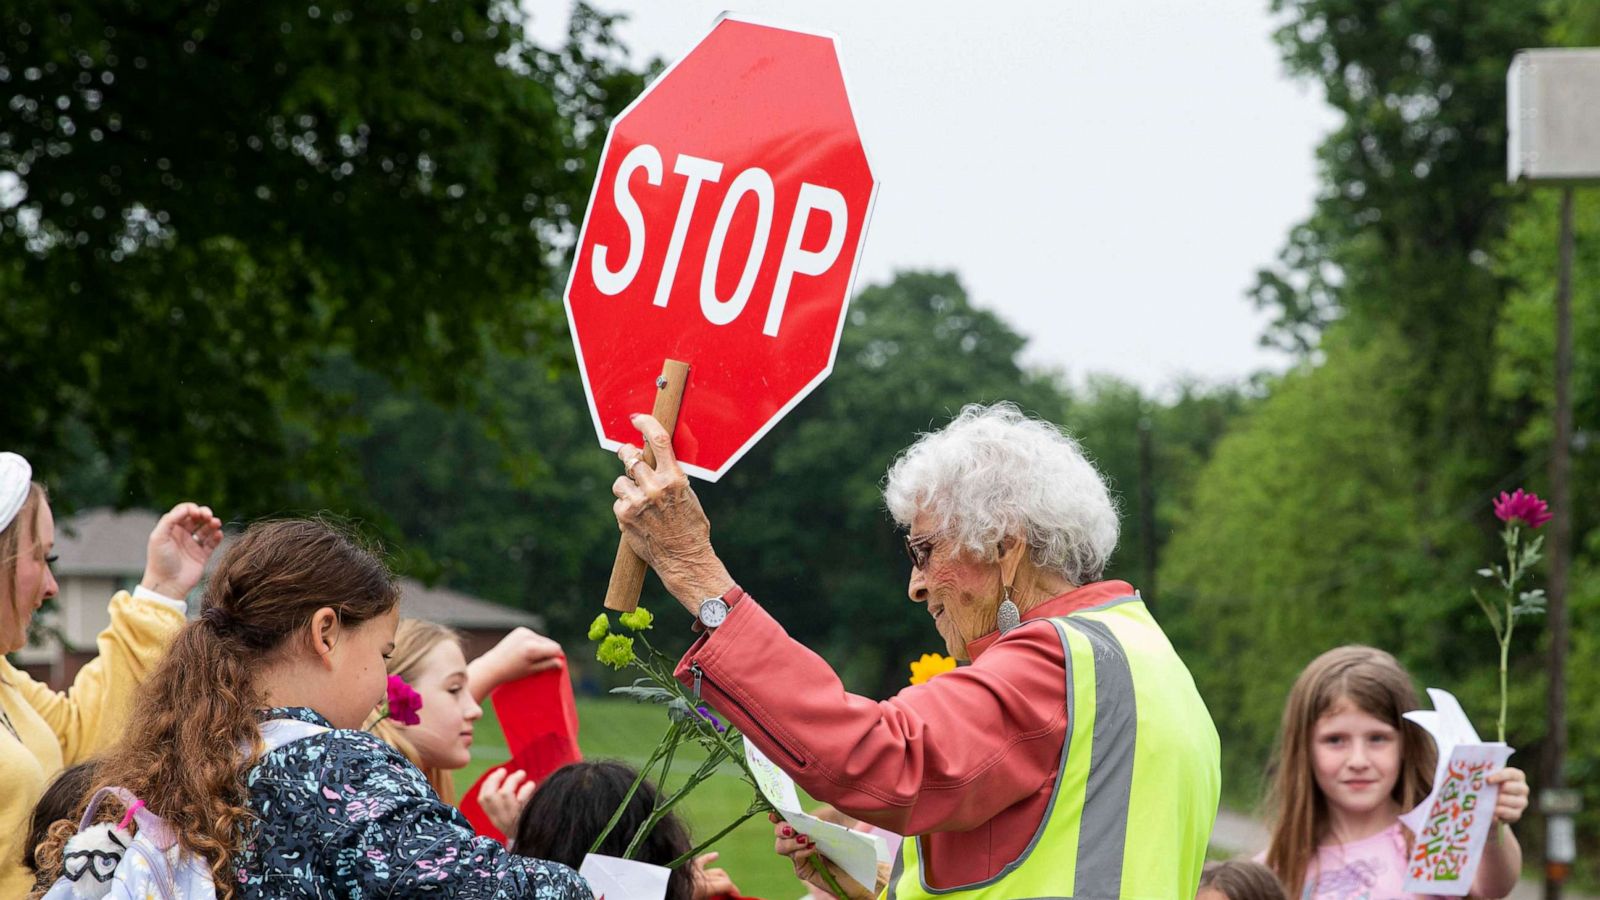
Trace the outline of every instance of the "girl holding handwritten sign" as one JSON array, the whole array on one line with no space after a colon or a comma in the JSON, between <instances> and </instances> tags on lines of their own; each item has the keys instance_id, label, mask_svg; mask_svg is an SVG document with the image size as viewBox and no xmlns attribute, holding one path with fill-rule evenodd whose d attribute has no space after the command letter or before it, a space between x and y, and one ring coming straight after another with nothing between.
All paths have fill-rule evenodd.
<instances>
[{"instance_id":1,"label":"girl holding handwritten sign","mask_svg":"<svg viewBox=\"0 0 1600 900\"><path fill-rule=\"evenodd\" d=\"M1294 897L1329 900L1374 896L1412 897L1402 890L1415 839L1396 818L1431 793L1436 753L1432 740L1417 726L1402 719L1402 714L1420 707L1411 678L1390 654L1370 647L1346 646L1323 653L1303 671L1292 688L1284 714L1272 794L1275 816L1271 844L1263 859ZM1485 783L1500 786L1493 812L1495 824L1470 891L1475 898L1505 897L1515 886L1521 864L1521 849L1509 827L1527 808L1529 791L1523 771L1507 767L1486 776Z\"/></svg>"}]
</instances>

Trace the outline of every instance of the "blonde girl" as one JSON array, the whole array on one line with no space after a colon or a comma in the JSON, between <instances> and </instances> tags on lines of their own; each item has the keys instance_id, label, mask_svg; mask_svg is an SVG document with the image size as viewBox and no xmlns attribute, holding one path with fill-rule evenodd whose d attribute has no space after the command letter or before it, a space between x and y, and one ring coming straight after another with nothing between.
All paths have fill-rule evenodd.
<instances>
[{"instance_id":1,"label":"blonde girl","mask_svg":"<svg viewBox=\"0 0 1600 900\"><path fill-rule=\"evenodd\" d=\"M471 695L461 637L450 628L422 619L401 619L395 634L395 646L386 663L387 674L401 677L423 698L417 725L404 725L391 718L378 719L376 711L369 719L369 728L418 767L444 802L454 804L456 797L451 771L470 764L474 722L482 716L482 709Z\"/></svg>"},{"instance_id":2,"label":"blonde girl","mask_svg":"<svg viewBox=\"0 0 1600 900\"><path fill-rule=\"evenodd\" d=\"M446 804L458 802L451 772L470 764L474 725L482 715L481 701L499 684L560 665L562 652L558 643L526 628L516 628L489 651L468 664L461 635L446 626L423 619L402 619L395 633L395 649L387 661L387 673L404 679L423 698L416 725L404 725L391 718L378 719L375 712L368 727L418 767ZM520 771L508 773L501 771L486 780L478 798L486 814L505 835L513 833L519 812L531 795L535 785Z\"/></svg>"},{"instance_id":3,"label":"blonde girl","mask_svg":"<svg viewBox=\"0 0 1600 900\"><path fill-rule=\"evenodd\" d=\"M1410 676L1389 653L1362 645L1333 649L1313 660L1295 681L1284 712L1269 804L1274 817L1270 847L1262 859L1286 887L1288 895L1306 900L1346 900L1368 897L1414 897L1402 890L1412 836L1396 818L1429 795L1436 759L1432 738L1401 715L1420 706ZM1501 788L1494 811L1495 823L1470 895L1482 898L1504 898L1515 886L1521 864L1521 849L1509 826L1519 820L1529 801L1525 773L1508 766L1488 779Z\"/></svg>"}]
</instances>

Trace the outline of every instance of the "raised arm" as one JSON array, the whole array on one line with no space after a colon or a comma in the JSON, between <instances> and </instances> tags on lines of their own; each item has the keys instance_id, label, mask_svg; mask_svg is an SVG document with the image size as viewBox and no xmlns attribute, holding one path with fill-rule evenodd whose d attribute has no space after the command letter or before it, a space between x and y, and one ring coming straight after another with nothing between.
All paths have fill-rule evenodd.
<instances>
[{"instance_id":1,"label":"raised arm","mask_svg":"<svg viewBox=\"0 0 1600 900\"><path fill-rule=\"evenodd\" d=\"M564 653L559 643L528 628L519 626L511 631L491 649L468 664L468 683L474 699L480 703L500 684L560 666Z\"/></svg>"},{"instance_id":2,"label":"raised arm","mask_svg":"<svg viewBox=\"0 0 1600 900\"><path fill-rule=\"evenodd\" d=\"M68 766L96 754L119 738L133 691L163 656L171 640L184 623L182 598L199 582L206 561L221 541L221 523L208 507L182 502L162 517L148 539L146 568L137 597L121 591L109 603L110 625L97 636L98 655L80 670L69 690L58 692L30 679L19 678L16 688L56 734Z\"/></svg>"},{"instance_id":3,"label":"raised arm","mask_svg":"<svg viewBox=\"0 0 1600 900\"><path fill-rule=\"evenodd\" d=\"M691 647L677 667L677 678L692 689L697 679L703 696L814 797L862 820L904 835L973 828L1038 791L1058 770L1067 724L1064 651L1055 628L1043 620L1020 628L973 663L880 702L848 692L826 661L793 639L750 597L737 601L725 623Z\"/></svg>"}]
</instances>

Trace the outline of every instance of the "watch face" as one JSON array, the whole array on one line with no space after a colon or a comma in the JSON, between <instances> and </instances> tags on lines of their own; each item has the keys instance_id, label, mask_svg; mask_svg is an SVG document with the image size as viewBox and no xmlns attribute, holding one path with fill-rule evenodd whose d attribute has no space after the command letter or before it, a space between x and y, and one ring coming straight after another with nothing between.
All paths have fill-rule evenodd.
<instances>
[{"instance_id":1,"label":"watch face","mask_svg":"<svg viewBox=\"0 0 1600 900\"><path fill-rule=\"evenodd\" d=\"M726 602L718 597L704 600L698 614L702 624L709 628L719 627L725 620L729 611Z\"/></svg>"}]
</instances>

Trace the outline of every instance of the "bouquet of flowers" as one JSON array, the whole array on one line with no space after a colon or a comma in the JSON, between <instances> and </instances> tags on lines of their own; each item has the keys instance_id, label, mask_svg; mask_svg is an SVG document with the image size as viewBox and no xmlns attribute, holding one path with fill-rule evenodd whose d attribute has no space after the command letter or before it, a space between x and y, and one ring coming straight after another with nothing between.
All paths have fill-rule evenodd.
<instances>
[{"instance_id":1,"label":"bouquet of flowers","mask_svg":"<svg viewBox=\"0 0 1600 900\"><path fill-rule=\"evenodd\" d=\"M673 677L673 660L653 648L645 633L653 626L653 614L643 607L618 615L617 621L628 633L612 632L610 617L603 613L594 620L588 631L589 640L597 642L596 659L618 671L630 667L643 674L631 686L612 689L614 693L665 706L669 724L613 815L589 850L595 853L616 826L642 783L655 769L658 801L653 811L630 840L622 858L632 859L648 834L670 810L725 763L733 763L752 790L752 799L742 815L666 866L673 869L693 859L752 817L774 809L762 794L748 764L737 728L723 722L715 712ZM678 788L670 790L667 784L676 750L686 741L701 746L707 757ZM845 896L834 882L835 895Z\"/></svg>"}]
</instances>

